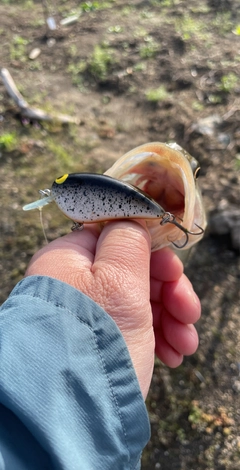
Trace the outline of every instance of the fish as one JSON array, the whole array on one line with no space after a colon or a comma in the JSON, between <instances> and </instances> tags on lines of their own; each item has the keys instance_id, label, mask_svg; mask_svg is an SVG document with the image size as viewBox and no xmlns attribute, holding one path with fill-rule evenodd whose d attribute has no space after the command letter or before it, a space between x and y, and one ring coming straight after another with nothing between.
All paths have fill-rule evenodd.
<instances>
[{"instance_id":1,"label":"fish","mask_svg":"<svg viewBox=\"0 0 240 470\"><path fill-rule=\"evenodd\" d=\"M143 191L150 197L156 201L166 212L172 214L179 224L161 224L156 220L146 220L147 227L151 236L151 250L155 251L172 244L177 248L189 249L202 239L207 223L206 213L201 192L198 181L198 177L200 173L200 166L197 160L193 157L179 145L175 143L150 142L139 146L128 152L118 159L105 173L105 174L121 180L130 183ZM184 246L186 231L188 234L188 241Z\"/></svg>"},{"instance_id":2,"label":"fish","mask_svg":"<svg viewBox=\"0 0 240 470\"><path fill-rule=\"evenodd\" d=\"M155 251L171 244L177 249L189 248L202 238L206 223L206 218L200 190L198 186L197 178L200 168L197 160L176 144L166 144L158 142L154 142L139 146L119 158L113 166L103 174L81 173L65 174L55 179L50 189L40 190L42 198L24 206L22 210L42 209L42 207L54 201L63 214L74 222L74 229L80 229L84 224L97 222L102 223L110 220L129 219L145 219L151 238L151 250Z\"/></svg>"}]
</instances>

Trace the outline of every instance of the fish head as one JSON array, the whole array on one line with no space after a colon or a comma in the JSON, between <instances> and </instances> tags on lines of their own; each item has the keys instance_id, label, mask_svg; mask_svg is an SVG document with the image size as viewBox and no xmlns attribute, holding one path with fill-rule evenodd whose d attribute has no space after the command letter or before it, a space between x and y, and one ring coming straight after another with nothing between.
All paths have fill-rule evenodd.
<instances>
[{"instance_id":1,"label":"fish head","mask_svg":"<svg viewBox=\"0 0 240 470\"><path fill-rule=\"evenodd\" d=\"M196 179L199 168L197 160L189 154L176 143L169 144L157 142L142 145L128 152L116 161L106 174L115 178L123 180L135 186L145 192L150 196L166 211L174 215L184 228L191 232L198 233L200 235L193 235L189 234L189 239L185 249L189 248L202 238L203 234L199 232L197 225L204 229L206 226L206 217L203 203L198 183ZM163 225L159 225L159 220L146 220L151 236L153 252L165 246L169 245L173 242L179 246L183 245L186 238L186 234L173 224L167 223Z\"/></svg>"}]
</instances>

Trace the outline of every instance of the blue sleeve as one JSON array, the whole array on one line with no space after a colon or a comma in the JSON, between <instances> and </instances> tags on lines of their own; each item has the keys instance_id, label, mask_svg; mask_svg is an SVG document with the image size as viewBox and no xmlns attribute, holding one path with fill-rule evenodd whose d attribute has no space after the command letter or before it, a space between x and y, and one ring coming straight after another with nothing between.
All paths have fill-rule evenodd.
<instances>
[{"instance_id":1,"label":"blue sleeve","mask_svg":"<svg viewBox=\"0 0 240 470\"><path fill-rule=\"evenodd\" d=\"M140 459L142 450L149 439L149 422L145 405L126 344L116 324L106 312L89 298L69 285L48 277L32 276L24 279L18 284L2 307L0 313L0 470L47 470L51 469L66 470L127 470L140 468Z\"/></svg>"}]
</instances>

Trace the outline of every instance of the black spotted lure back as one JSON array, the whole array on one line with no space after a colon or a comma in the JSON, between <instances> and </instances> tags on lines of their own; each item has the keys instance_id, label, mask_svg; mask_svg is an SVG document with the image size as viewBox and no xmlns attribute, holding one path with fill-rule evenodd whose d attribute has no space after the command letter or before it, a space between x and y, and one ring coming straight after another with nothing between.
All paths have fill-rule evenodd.
<instances>
[{"instance_id":1,"label":"black spotted lure back","mask_svg":"<svg viewBox=\"0 0 240 470\"><path fill-rule=\"evenodd\" d=\"M54 201L62 212L73 221L81 224L105 221L116 219L135 218L140 218L145 219L162 217L165 212L162 207L145 193L132 185L105 175L84 173L66 174L58 178L53 182L51 190L40 190L40 194L45 197L23 207L24 211L40 208L49 203Z\"/></svg>"}]
</instances>

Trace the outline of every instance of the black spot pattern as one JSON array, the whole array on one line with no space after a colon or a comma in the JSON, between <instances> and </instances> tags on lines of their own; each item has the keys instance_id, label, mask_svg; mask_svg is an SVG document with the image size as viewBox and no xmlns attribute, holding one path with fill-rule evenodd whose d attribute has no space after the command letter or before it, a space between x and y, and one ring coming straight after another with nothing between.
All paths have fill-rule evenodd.
<instances>
[{"instance_id":1,"label":"black spot pattern","mask_svg":"<svg viewBox=\"0 0 240 470\"><path fill-rule=\"evenodd\" d=\"M53 183L52 190L52 194L56 203L61 211L68 217L77 222L83 223L116 219L133 218L155 218L162 217L164 212L163 208L141 191L127 183L115 179L105 175L89 174L70 174L66 180L61 184Z\"/></svg>"}]
</instances>

